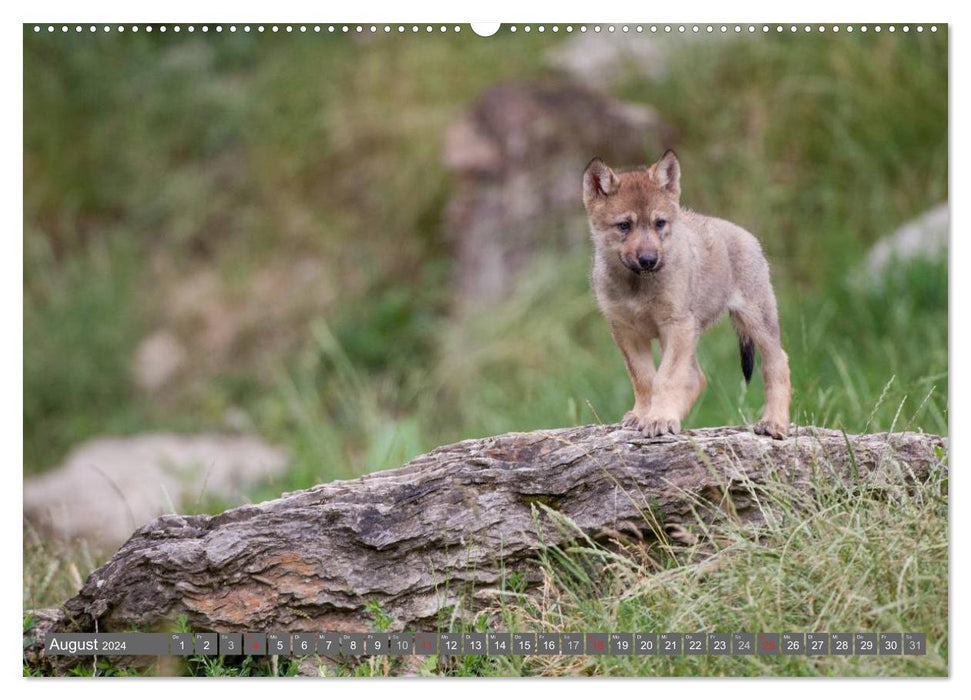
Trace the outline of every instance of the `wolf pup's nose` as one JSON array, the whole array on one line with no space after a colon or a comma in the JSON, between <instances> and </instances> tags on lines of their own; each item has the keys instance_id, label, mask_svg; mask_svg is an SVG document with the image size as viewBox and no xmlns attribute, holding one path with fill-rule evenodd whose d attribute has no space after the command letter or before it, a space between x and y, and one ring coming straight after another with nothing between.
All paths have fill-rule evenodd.
<instances>
[{"instance_id":1,"label":"wolf pup's nose","mask_svg":"<svg viewBox=\"0 0 971 700\"><path fill-rule=\"evenodd\" d=\"M638 261L642 269L646 271L652 270L657 266L658 256L654 254L643 254L638 257Z\"/></svg>"}]
</instances>

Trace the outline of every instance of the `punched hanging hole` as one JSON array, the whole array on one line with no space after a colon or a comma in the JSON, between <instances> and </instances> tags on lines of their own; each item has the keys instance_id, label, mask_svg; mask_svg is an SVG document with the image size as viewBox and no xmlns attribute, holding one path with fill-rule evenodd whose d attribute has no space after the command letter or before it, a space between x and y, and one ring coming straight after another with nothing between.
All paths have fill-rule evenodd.
<instances>
[{"instance_id":1,"label":"punched hanging hole","mask_svg":"<svg viewBox=\"0 0 971 700\"><path fill-rule=\"evenodd\" d=\"M488 37L497 33L501 27L501 23L472 23L471 26L473 32L482 37Z\"/></svg>"}]
</instances>

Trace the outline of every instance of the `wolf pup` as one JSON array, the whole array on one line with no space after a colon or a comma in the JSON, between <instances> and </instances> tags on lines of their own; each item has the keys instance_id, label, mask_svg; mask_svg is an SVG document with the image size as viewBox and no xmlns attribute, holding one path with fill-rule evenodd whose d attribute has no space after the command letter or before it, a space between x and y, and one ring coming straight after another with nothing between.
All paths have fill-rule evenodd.
<instances>
[{"instance_id":1,"label":"wolf pup","mask_svg":"<svg viewBox=\"0 0 971 700\"><path fill-rule=\"evenodd\" d=\"M592 160L583 174L583 198L595 247L592 284L600 307L623 354L635 394L635 407L624 416L623 426L638 429L649 437L676 432L707 382L694 354L699 335L728 310L738 335L743 375L748 383L753 372L755 347L761 352L766 404L754 432L780 439L788 434L791 387L787 356L782 347L776 302L770 281L768 265L756 238L738 225L680 208L680 163L675 153L669 149L660 160L649 167L615 174L599 157ZM657 338L662 360L656 370L651 345Z\"/></svg>"}]
</instances>

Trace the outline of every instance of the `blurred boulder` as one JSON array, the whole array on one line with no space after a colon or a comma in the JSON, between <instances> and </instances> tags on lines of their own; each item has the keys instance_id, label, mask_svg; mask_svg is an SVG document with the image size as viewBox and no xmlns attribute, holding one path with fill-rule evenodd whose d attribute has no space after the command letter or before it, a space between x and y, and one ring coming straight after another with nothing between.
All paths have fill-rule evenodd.
<instances>
[{"instance_id":1,"label":"blurred boulder","mask_svg":"<svg viewBox=\"0 0 971 700\"><path fill-rule=\"evenodd\" d=\"M290 459L284 450L271 446L252 436L144 434L133 437L106 437L90 441L70 452L62 466L41 476L26 479L24 485L24 514L26 519L46 532L63 539L81 538L105 547L115 548L124 542L136 528L163 514L182 512L211 497L233 505L246 502L248 490L260 482L283 473Z\"/></svg>"},{"instance_id":2,"label":"blurred boulder","mask_svg":"<svg viewBox=\"0 0 971 700\"><path fill-rule=\"evenodd\" d=\"M586 87L558 80L501 83L488 88L445 134L444 159L455 180L445 216L446 231L455 248L457 297L460 306L493 302L505 296L518 274L542 247L558 251L585 241L588 235L581 200L581 177L584 167L596 155L619 167L646 164L672 142L674 133L650 106L625 103Z\"/></svg>"},{"instance_id":3,"label":"blurred boulder","mask_svg":"<svg viewBox=\"0 0 971 700\"><path fill-rule=\"evenodd\" d=\"M612 84L622 77L634 75L654 79L663 77L667 60L667 51L656 38L640 34L602 35L588 32L576 35L559 44L549 51L546 57L548 65L587 85L600 86Z\"/></svg>"},{"instance_id":4,"label":"blurred boulder","mask_svg":"<svg viewBox=\"0 0 971 700\"><path fill-rule=\"evenodd\" d=\"M947 254L949 226L949 207L946 202L937 205L899 227L895 232L879 240L868 252L866 262L867 271L872 277L877 278L887 273L890 266L897 262L904 262L919 258L935 261L945 258Z\"/></svg>"},{"instance_id":5,"label":"blurred boulder","mask_svg":"<svg viewBox=\"0 0 971 700\"><path fill-rule=\"evenodd\" d=\"M610 34L587 32L574 35L550 49L546 55L546 64L581 84L602 88L615 85L626 79L647 80L660 80L666 76L668 64L676 53L701 41L708 47L727 45L737 35L733 33L711 32L689 32L673 34L653 34L631 32Z\"/></svg>"},{"instance_id":6,"label":"blurred boulder","mask_svg":"<svg viewBox=\"0 0 971 700\"><path fill-rule=\"evenodd\" d=\"M136 385L141 389L148 392L157 391L177 375L184 365L187 351L175 335L167 331L159 330L149 335L139 343L135 353L133 372Z\"/></svg>"}]
</instances>

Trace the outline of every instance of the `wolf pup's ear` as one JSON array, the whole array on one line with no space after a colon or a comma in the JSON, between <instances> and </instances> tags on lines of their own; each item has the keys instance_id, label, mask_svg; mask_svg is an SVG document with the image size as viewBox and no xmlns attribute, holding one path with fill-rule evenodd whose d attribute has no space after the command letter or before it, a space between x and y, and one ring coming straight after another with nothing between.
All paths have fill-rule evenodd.
<instances>
[{"instance_id":1,"label":"wolf pup's ear","mask_svg":"<svg viewBox=\"0 0 971 700\"><path fill-rule=\"evenodd\" d=\"M664 154L651 168L651 178L653 182L663 189L675 196L680 196L680 164L677 156L674 151L669 149Z\"/></svg>"},{"instance_id":2,"label":"wolf pup's ear","mask_svg":"<svg viewBox=\"0 0 971 700\"><path fill-rule=\"evenodd\" d=\"M615 192L620 187L620 179L599 157L593 159L587 166L583 175L583 198L585 205L599 197L605 197Z\"/></svg>"}]
</instances>

